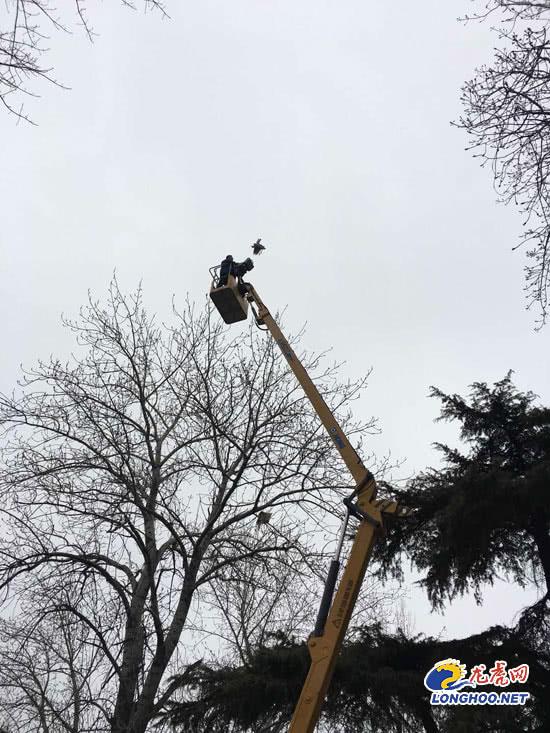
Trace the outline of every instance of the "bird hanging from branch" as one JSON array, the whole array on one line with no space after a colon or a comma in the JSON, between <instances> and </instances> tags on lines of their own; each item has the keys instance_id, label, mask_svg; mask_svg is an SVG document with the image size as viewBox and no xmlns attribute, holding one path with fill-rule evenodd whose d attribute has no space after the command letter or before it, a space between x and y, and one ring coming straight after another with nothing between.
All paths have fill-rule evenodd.
<instances>
[{"instance_id":1,"label":"bird hanging from branch","mask_svg":"<svg viewBox=\"0 0 550 733\"><path fill-rule=\"evenodd\" d=\"M261 511L257 514L256 525L257 526L269 524L270 521L273 513L269 512Z\"/></svg>"},{"instance_id":2,"label":"bird hanging from branch","mask_svg":"<svg viewBox=\"0 0 550 733\"><path fill-rule=\"evenodd\" d=\"M259 255L266 249L265 246L261 244L261 238L258 238L256 242L252 245L253 253L255 255Z\"/></svg>"}]
</instances>

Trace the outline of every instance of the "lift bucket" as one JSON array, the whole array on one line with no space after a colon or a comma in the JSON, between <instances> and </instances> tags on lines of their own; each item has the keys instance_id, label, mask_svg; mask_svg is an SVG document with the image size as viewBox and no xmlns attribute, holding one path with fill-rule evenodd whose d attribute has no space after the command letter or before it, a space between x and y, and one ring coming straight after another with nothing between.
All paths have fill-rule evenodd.
<instances>
[{"instance_id":1,"label":"lift bucket","mask_svg":"<svg viewBox=\"0 0 550 733\"><path fill-rule=\"evenodd\" d=\"M231 324L239 321L246 320L248 312L248 302L238 291L238 287L236 279L231 275L228 278L228 284L220 287L215 287L215 282L213 282L210 291L210 296L215 306L226 324Z\"/></svg>"}]
</instances>

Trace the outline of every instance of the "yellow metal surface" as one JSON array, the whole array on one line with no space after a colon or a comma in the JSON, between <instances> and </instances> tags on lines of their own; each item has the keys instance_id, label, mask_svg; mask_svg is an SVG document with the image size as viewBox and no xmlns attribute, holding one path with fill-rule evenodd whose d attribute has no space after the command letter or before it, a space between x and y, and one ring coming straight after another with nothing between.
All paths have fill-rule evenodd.
<instances>
[{"instance_id":1,"label":"yellow metal surface","mask_svg":"<svg viewBox=\"0 0 550 733\"><path fill-rule=\"evenodd\" d=\"M348 559L329 612L323 634L309 639L308 646L311 658L311 665L290 725L289 733L313 733L320 717L321 709L331 678L338 653L342 645L376 539L383 533L383 514L392 514L403 517L409 512L390 500L376 500L376 482L356 452L294 351L284 336L276 322L252 286L247 284L248 292L247 299L257 307L257 321L266 326L278 345L336 447L356 485L356 502L363 514ZM226 322L234 322L232 314L225 314L218 308ZM211 297L217 290L213 289Z\"/></svg>"},{"instance_id":2,"label":"yellow metal surface","mask_svg":"<svg viewBox=\"0 0 550 733\"><path fill-rule=\"evenodd\" d=\"M294 713L288 733L313 733L318 722L322 706L332 675L337 657L347 630L351 615L361 586L376 537L376 528L364 520L359 526L343 575L331 607L323 635L319 637L311 637L308 642L311 659L311 665Z\"/></svg>"},{"instance_id":3,"label":"yellow metal surface","mask_svg":"<svg viewBox=\"0 0 550 733\"><path fill-rule=\"evenodd\" d=\"M249 294L258 309L258 318L267 326L308 397L356 483L361 485L370 474L355 450L346 437L342 429L304 368L297 356L268 310L261 300L253 287L249 285ZM374 498L376 491L376 485L373 481L364 486L361 495L363 501Z\"/></svg>"},{"instance_id":4,"label":"yellow metal surface","mask_svg":"<svg viewBox=\"0 0 550 733\"><path fill-rule=\"evenodd\" d=\"M294 351L282 333L278 325L253 287L249 285L249 298L257 307L258 320L266 326L277 343L328 433L358 487L357 504L368 517L360 523L341 579L329 612L323 635L309 638L308 646L311 658L311 665L290 725L289 733L313 733L319 719L322 705L328 689L338 653L344 639L376 538L383 532L381 506L390 508L388 501L376 502L376 483L348 439ZM397 512L397 505L392 501L392 510Z\"/></svg>"}]
</instances>

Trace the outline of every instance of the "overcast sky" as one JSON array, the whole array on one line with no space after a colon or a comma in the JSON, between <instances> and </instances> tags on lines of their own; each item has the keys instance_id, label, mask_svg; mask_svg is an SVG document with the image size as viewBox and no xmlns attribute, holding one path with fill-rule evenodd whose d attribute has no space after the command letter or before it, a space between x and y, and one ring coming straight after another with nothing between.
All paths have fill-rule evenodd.
<instances>
[{"instance_id":1,"label":"overcast sky","mask_svg":"<svg viewBox=\"0 0 550 733\"><path fill-rule=\"evenodd\" d=\"M460 114L459 87L491 55L496 39L487 25L461 25L455 19L473 6L468 0L424 3L304 0L167 2L171 20L118 7L117 2L87 4L98 37L91 46L81 31L52 37L47 62L70 91L41 85L25 109L39 125L34 127L1 114L0 184L2 207L0 238L1 302L4 338L0 358L0 389L11 390L22 362L69 352L71 340L60 324L60 314L74 315L90 290L103 297L114 268L125 290L143 282L147 307L163 316L169 312L172 296L205 302L209 268L230 252L239 260L250 254L249 244L261 235L267 249L250 278L272 311L287 306L285 325L293 332L307 321L304 347L332 351L333 359L347 361L343 376L358 376L373 366L369 388L355 408L358 415L379 417L382 434L372 440L372 450L406 460L401 477L438 463L431 442L456 439L456 428L434 423L439 405L426 397L431 384L462 394L473 380L493 382L514 368L516 384L550 402L548 329L535 333L535 314L524 311L523 254L511 251L522 228L519 212L496 203L490 173L465 151L466 134L448 124ZM512 618L533 595L503 584L487 593L483 609L468 599L455 603L442 615L432 614L421 592L410 596L417 630L457 637Z\"/></svg>"}]
</instances>

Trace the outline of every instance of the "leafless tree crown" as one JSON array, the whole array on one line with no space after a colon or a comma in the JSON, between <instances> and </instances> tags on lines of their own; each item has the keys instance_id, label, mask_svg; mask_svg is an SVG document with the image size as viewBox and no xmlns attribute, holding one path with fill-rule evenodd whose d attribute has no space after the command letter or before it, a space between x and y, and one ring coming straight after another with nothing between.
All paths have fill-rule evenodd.
<instances>
[{"instance_id":1,"label":"leafless tree crown","mask_svg":"<svg viewBox=\"0 0 550 733\"><path fill-rule=\"evenodd\" d=\"M496 12L500 13L505 21L514 21L519 19L528 20L538 18L550 9L550 0L485 0L485 2L480 2L480 0L471 0L478 8L472 13L467 15L465 19L484 19L492 15Z\"/></svg>"},{"instance_id":2,"label":"leafless tree crown","mask_svg":"<svg viewBox=\"0 0 550 733\"><path fill-rule=\"evenodd\" d=\"M529 306L535 305L540 311L540 326L546 321L550 272L550 196L548 192L548 177L550 170L550 42L547 36L550 2L493 0L485 5L485 11L471 17L486 17L498 10L504 11L503 24L498 31L504 47L496 51L493 63L477 70L476 76L463 87L462 100L465 111L458 123L473 139L472 147L483 162L491 165L497 191L504 202L514 201L525 214L525 229L519 244L527 244L526 291ZM527 27L526 21L537 21L535 28Z\"/></svg>"},{"instance_id":3,"label":"leafless tree crown","mask_svg":"<svg viewBox=\"0 0 550 733\"><path fill-rule=\"evenodd\" d=\"M94 35L87 11L87 4L82 0L59 3L52 0L4 0L4 15L1 20L0 35L0 101L7 110L28 121L29 117L24 111L24 97L37 96L32 87L34 80L59 84L54 78L52 70L43 63L52 33L69 31L71 20L69 16L73 15L91 41ZM165 14L164 3L159 0L143 0L144 9L154 8ZM136 8L135 3L130 0L119 0L122 4L129 8Z\"/></svg>"},{"instance_id":4,"label":"leafless tree crown","mask_svg":"<svg viewBox=\"0 0 550 733\"><path fill-rule=\"evenodd\" d=\"M86 732L141 733L174 692L169 676L195 658L185 643L186 633L207 624L213 609L221 610L242 649L263 635L270 618L282 619L274 605L282 584L299 567L319 565L320 553L311 549L325 529L326 512L339 512L343 485L340 465L309 404L271 340L253 328L243 334L227 328L207 310L197 313L188 305L172 326L159 326L144 312L140 293L125 298L113 282L106 307L92 300L77 322L66 322L79 341L76 353L68 363L53 359L25 372L16 394L0 396L0 619L0 656L13 662L0 666L0 720L12 733L82 733ZM304 361L357 444L374 426L352 421L347 406L363 388L364 382L338 382L336 365L324 368L322 356L306 356ZM227 598L242 605L237 614L228 606ZM246 623L247 617L261 619L256 630ZM289 604L300 614L300 603Z\"/></svg>"}]
</instances>

